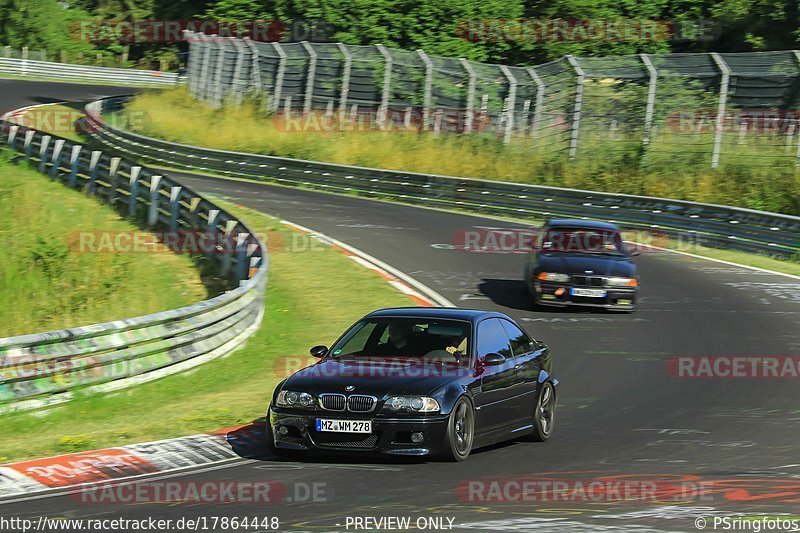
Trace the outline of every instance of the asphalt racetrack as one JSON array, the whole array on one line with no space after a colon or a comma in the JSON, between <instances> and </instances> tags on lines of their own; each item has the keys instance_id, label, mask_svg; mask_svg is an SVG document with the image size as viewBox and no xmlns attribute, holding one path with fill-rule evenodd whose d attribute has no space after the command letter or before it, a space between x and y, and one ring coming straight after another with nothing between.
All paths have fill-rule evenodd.
<instances>
[{"instance_id":1,"label":"asphalt racetrack","mask_svg":"<svg viewBox=\"0 0 800 533\"><path fill-rule=\"evenodd\" d=\"M548 343L554 355L554 375L561 381L554 435L549 443L516 442L477 451L464 463L324 457L305 462L283 462L271 457L244 458L209 469L172 474L183 481L270 480L285 484L288 500L271 505L225 504L84 504L64 493L0 502L0 515L7 517L144 518L279 516L281 531L355 531L354 517L410 517L413 529L418 518L437 519L452 531L695 531L704 524L711 530L714 516L800 516L800 380L788 378L680 378L670 371L678 357L800 356L800 280L666 252L649 252L636 258L642 281L639 310L631 315L584 310L533 311L521 280L524 255L513 253L469 253L451 246L464 231L521 227L510 222L323 193L172 172L172 176L201 192L211 193L329 235L394 266L460 306L503 311L520 321L531 335ZM0 109L7 110L55 99L74 100L130 92L123 88L0 80ZM656 489L654 494L626 500L614 490L639 484ZM524 499L519 488L526 479L546 489ZM564 482L571 492L546 490L550 481ZM583 491L592 482L603 484L599 493ZM307 496L316 483L317 498ZM271 391L264 390L265 407Z\"/></svg>"}]
</instances>

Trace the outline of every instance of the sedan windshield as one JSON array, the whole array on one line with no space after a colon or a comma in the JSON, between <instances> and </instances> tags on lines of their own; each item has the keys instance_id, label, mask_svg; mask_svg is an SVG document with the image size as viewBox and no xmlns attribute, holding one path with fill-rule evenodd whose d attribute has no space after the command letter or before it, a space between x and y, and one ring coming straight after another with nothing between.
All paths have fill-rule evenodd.
<instances>
[{"instance_id":1,"label":"sedan windshield","mask_svg":"<svg viewBox=\"0 0 800 533\"><path fill-rule=\"evenodd\" d=\"M624 253L623 243L620 233L615 231L578 228L558 228L549 230L542 241L542 251L549 252L566 252L589 253L619 255Z\"/></svg>"},{"instance_id":2,"label":"sedan windshield","mask_svg":"<svg viewBox=\"0 0 800 533\"><path fill-rule=\"evenodd\" d=\"M394 358L415 359L426 362L469 364L469 338L470 324L464 321L440 319L397 317L382 317L365 319L356 324L331 349L331 356L338 358Z\"/></svg>"}]
</instances>

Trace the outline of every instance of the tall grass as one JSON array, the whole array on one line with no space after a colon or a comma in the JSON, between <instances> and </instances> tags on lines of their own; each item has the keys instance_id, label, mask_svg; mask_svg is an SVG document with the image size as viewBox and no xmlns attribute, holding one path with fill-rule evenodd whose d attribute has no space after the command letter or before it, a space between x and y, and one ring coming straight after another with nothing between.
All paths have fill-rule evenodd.
<instances>
[{"instance_id":1,"label":"tall grass","mask_svg":"<svg viewBox=\"0 0 800 533\"><path fill-rule=\"evenodd\" d=\"M138 229L113 211L78 191L71 190L31 169L8 163L9 154L0 153L0 234L0 337L76 326L129 317L180 307L204 299L208 294L200 274L191 258L170 253L148 254L118 253L82 253L75 243L75 236L82 231L132 231Z\"/></svg>"},{"instance_id":2,"label":"tall grass","mask_svg":"<svg viewBox=\"0 0 800 533\"><path fill-rule=\"evenodd\" d=\"M184 88L140 94L127 107L149 118L131 125L136 131L168 140L215 148L374 167L633 194L650 195L789 213L800 213L800 181L794 165L767 159L756 167L742 166L741 162L748 159L747 149L754 156L764 156L764 147L726 145L727 153L737 153L739 157L723 158L723 167L714 170L710 169L710 152L681 148L680 142L693 142L692 138L666 133L654 137L651 153L642 153L640 141L612 142L586 135L579 148L579 156L573 163L568 160L563 141L558 152L538 150L529 138L515 138L507 145L491 134L443 134L389 131L299 131L295 128L287 128L284 119L265 115L256 102L214 109L192 98ZM668 146L670 153L658 152Z\"/></svg>"}]
</instances>

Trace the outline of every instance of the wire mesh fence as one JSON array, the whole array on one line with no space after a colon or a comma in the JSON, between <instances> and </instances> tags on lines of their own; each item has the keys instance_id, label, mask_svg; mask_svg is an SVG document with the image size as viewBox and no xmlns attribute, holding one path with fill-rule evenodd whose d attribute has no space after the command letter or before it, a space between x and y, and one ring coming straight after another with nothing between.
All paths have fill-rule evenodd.
<instances>
[{"instance_id":1,"label":"wire mesh fence","mask_svg":"<svg viewBox=\"0 0 800 533\"><path fill-rule=\"evenodd\" d=\"M337 43L262 43L190 33L189 87L195 96L218 107L231 99L240 102L248 95L264 97L266 111L285 114L322 113L329 117L358 117L370 127L384 129L398 126L419 130L497 135L506 142L525 142L539 154L580 159L604 157L635 159L648 166L668 166L677 160L717 168L720 164L800 166L800 119L796 110L800 73L800 51L746 53L646 54L612 57L565 57L543 65L519 67L472 62L462 59L428 56L424 52L389 49L383 46L354 46Z\"/></svg>"}]
</instances>

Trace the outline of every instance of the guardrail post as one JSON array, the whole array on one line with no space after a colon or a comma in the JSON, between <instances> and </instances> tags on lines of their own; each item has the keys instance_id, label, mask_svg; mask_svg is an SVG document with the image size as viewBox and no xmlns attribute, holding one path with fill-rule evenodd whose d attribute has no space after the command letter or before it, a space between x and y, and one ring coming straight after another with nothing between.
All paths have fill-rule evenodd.
<instances>
[{"instance_id":1,"label":"guardrail post","mask_svg":"<svg viewBox=\"0 0 800 533\"><path fill-rule=\"evenodd\" d=\"M528 74L534 82L537 88L535 100L535 105L531 127L531 137L535 140L538 136L538 131L542 115L542 108L544 104L546 85L533 67L527 69Z\"/></svg>"},{"instance_id":2,"label":"guardrail post","mask_svg":"<svg viewBox=\"0 0 800 533\"><path fill-rule=\"evenodd\" d=\"M75 188L77 184L77 175L79 171L80 163L80 156L82 152L83 147L80 145L74 145L71 152L70 159L70 165L71 169L68 181L69 187Z\"/></svg>"},{"instance_id":3,"label":"guardrail post","mask_svg":"<svg viewBox=\"0 0 800 533\"><path fill-rule=\"evenodd\" d=\"M657 71L650 58L647 54L639 54L640 58L648 71L649 77L648 91L645 114L643 132L642 146L645 150L649 146L654 113L654 109L658 75Z\"/></svg>"},{"instance_id":4,"label":"guardrail post","mask_svg":"<svg viewBox=\"0 0 800 533\"><path fill-rule=\"evenodd\" d=\"M721 75L719 97L717 114L715 126L715 133L711 167L716 169L719 165L720 155L726 108L730 77L732 71L727 64L718 53L712 52L711 56L719 70Z\"/></svg>"},{"instance_id":5,"label":"guardrail post","mask_svg":"<svg viewBox=\"0 0 800 533\"><path fill-rule=\"evenodd\" d=\"M194 32L190 30L182 30L183 39L188 43L188 56L186 72L187 76L187 87L191 95L196 97L197 93L196 88L199 77L199 71L198 67L199 63L199 58L197 42L197 38Z\"/></svg>"},{"instance_id":6,"label":"guardrail post","mask_svg":"<svg viewBox=\"0 0 800 533\"><path fill-rule=\"evenodd\" d=\"M155 175L150 177L150 203L148 208L147 225L152 227L156 225L158 221L158 213L160 193L159 190L160 182L163 176Z\"/></svg>"},{"instance_id":7,"label":"guardrail post","mask_svg":"<svg viewBox=\"0 0 800 533\"><path fill-rule=\"evenodd\" d=\"M377 123L380 128L384 128L388 114L390 97L392 70L393 68L393 58L387 49L381 44L376 44L375 46L383 57L384 61L384 70L381 103L377 118Z\"/></svg>"},{"instance_id":8,"label":"guardrail post","mask_svg":"<svg viewBox=\"0 0 800 533\"><path fill-rule=\"evenodd\" d=\"M218 241L218 236L219 232L217 228L217 219L219 215L220 211L217 209L210 209L208 215L206 228L210 238L214 238L213 242L218 246L220 244ZM206 251L206 255L210 256L215 253L215 249L219 251L219 248L214 247L214 249L210 249Z\"/></svg>"},{"instance_id":9,"label":"guardrail post","mask_svg":"<svg viewBox=\"0 0 800 533\"><path fill-rule=\"evenodd\" d=\"M228 220L224 228L225 241L222 249L220 275L224 277L230 273L233 251L231 248L234 243L231 240L231 234L238 224L238 221L234 220Z\"/></svg>"},{"instance_id":10,"label":"guardrail post","mask_svg":"<svg viewBox=\"0 0 800 533\"><path fill-rule=\"evenodd\" d=\"M433 65L429 58L422 49L418 49L417 52L425 66L425 75L423 101L423 129L427 130L429 126L430 112L432 100L432 87Z\"/></svg>"},{"instance_id":11,"label":"guardrail post","mask_svg":"<svg viewBox=\"0 0 800 533\"><path fill-rule=\"evenodd\" d=\"M466 111L464 127L464 132L469 133L473 131L474 121L475 94L477 78L474 70L469 61L464 58L460 58L459 61L466 72L468 77L468 89L466 105Z\"/></svg>"},{"instance_id":12,"label":"guardrail post","mask_svg":"<svg viewBox=\"0 0 800 533\"><path fill-rule=\"evenodd\" d=\"M339 109L340 115L340 121L343 120L347 110L347 104L352 65L352 56L347 46L340 42L336 44L344 58L342 81L342 85L340 91Z\"/></svg>"},{"instance_id":13,"label":"guardrail post","mask_svg":"<svg viewBox=\"0 0 800 533\"><path fill-rule=\"evenodd\" d=\"M197 213L197 209L201 201L201 197L195 196L190 199L189 204L189 210L188 208L189 215L190 225L193 230L200 228L199 218Z\"/></svg>"},{"instance_id":14,"label":"guardrail post","mask_svg":"<svg viewBox=\"0 0 800 533\"><path fill-rule=\"evenodd\" d=\"M797 149L796 156L796 166L800 168L800 131L798 137ZM793 50L793 54L796 62L800 67L800 51L796 50Z\"/></svg>"},{"instance_id":15,"label":"guardrail post","mask_svg":"<svg viewBox=\"0 0 800 533\"><path fill-rule=\"evenodd\" d=\"M109 162L109 181L110 189L108 195L108 200L112 208L115 204L118 193L117 191L118 187L118 172L121 158L117 157L112 157Z\"/></svg>"},{"instance_id":16,"label":"guardrail post","mask_svg":"<svg viewBox=\"0 0 800 533\"><path fill-rule=\"evenodd\" d=\"M51 161L52 165L50 169L50 173L51 177L56 178L58 177L58 172L60 167L62 152L65 142L65 140L61 139L57 139L54 144L53 151L51 157Z\"/></svg>"},{"instance_id":17,"label":"guardrail post","mask_svg":"<svg viewBox=\"0 0 800 533\"><path fill-rule=\"evenodd\" d=\"M7 140L7 144L13 149L15 149L14 143L19 129L19 125L10 125L9 128Z\"/></svg>"},{"instance_id":18,"label":"guardrail post","mask_svg":"<svg viewBox=\"0 0 800 533\"><path fill-rule=\"evenodd\" d=\"M51 135L43 135L40 145L39 151L39 155L38 172L44 173L46 165L46 154L51 139Z\"/></svg>"},{"instance_id":19,"label":"guardrail post","mask_svg":"<svg viewBox=\"0 0 800 533\"><path fill-rule=\"evenodd\" d=\"M140 172L143 168L139 166L133 166L130 171L129 178L129 187L130 193L128 205L128 216L133 218L136 214Z\"/></svg>"},{"instance_id":20,"label":"guardrail post","mask_svg":"<svg viewBox=\"0 0 800 533\"><path fill-rule=\"evenodd\" d=\"M256 94L260 94L262 91L262 85L258 49L249 37L244 37L243 40L251 52L252 62L250 73L250 83Z\"/></svg>"},{"instance_id":21,"label":"guardrail post","mask_svg":"<svg viewBox=\"0 0 800 533\"><path fill-rule=\"evenodd\" d=\"M237 55L233 74L232 87L235 103L239 104L243 101L244 85L240 80L242 68L247 52L247 47L245 47L239 39L232 39L231 41L236 49Z\"/></svg>"},{"instance_id":22,"label":"guardrail post","mask_svg":"<svg viewBox=\"0 0 800 533\"><path fill-rule=\"evenodd\" d=\"M579 64L577 59L572 55L567 55L567 60L573 68L577 76L576 81L576 89L572 120L570 141L569 148L569 157L572 161L576 156L579 138L581 114L585 77L585 73Z\"/></svg>"},{"instance_id":23,"label":"guardrail post","mask_svg":"<svg viewBox=\"0 0 800 533\"><path fill-rule=\"evenodd\" d=\"M178 186L173 186L170 191L170 217L169 230L173 232L177 231L180 206L180 195L183 187Z\"/></svg>"},{"instance_id":24,"label":"guardrail post","mask_svg":"<svg viewBox=\"0 0 800 533\"><path fill-rule=\"evenodd\" d=\"M272 45L279 57L279 62L273 89L273 112L277 112L279 108L286 67L287 57L280 44L276 42L271 42Z\"/></svg>"},{"instance_id":25,"label":"guardrail post","mask_svg":"<svg viewBox=\"0 0 800 533\"><path fill-rule=\"evenodd\" d=\"M30 160L32 156L32 150L33 146L32 143L35 132L34 130L26 130L24 138L24 152L26 160Z\"/></svg>"},{"instance_id":26,"label":"guardrail post","mask_svg":"<svg viewBox=\"0 0 800 533\"><path fill-rule=\"evenodd\" d=\"M247 278L248 270L247 252L248 248L247 241L251 234L244 232L236 234L236 255L237 259L236 270L236 281L240 283Z\"/></svg>"},{"instance_id":27,"label":"guardrail post","mask_svg":"<svg viewBox=\"0 0 800 533\"><path fill-rule=\"evenodd\" d=\"M506 65L500 65L500 69L506 77L508 82L507 110L504 137L504 143L509 143L513 132L514 124L515 107L516 107L517 80Z\"/></svg>"},{"instance_id":28,"label":"guardrail post","mask_svg":"<svg viewBox=\"0 0 800 533\"><path fill-rule=\"evenodd\" d=\"M102 152L100 151L92 151L90 158L89 173L88 192L93 193L95 189L95 183L97 176L98 165Z\"/></svg>"},{"instance_id":29,"label":"guardrail post","mask_svg":"<svg viewBox=\"0 0 800 533\"><path fill-rule=\"evenodd\" d=\"M311 111L313 103L313 94L317 63L317 53L309 43L308 41L302 41L301 43L305 50L309 60L305 84L304 109L304 113L307 113Z\"/></svg>"}]
</instances>

